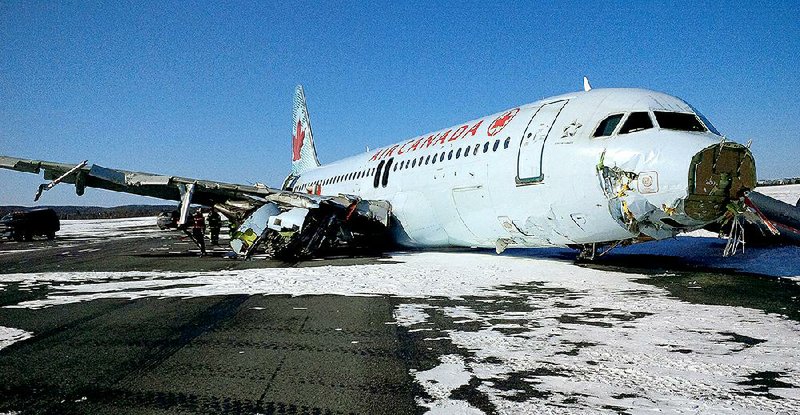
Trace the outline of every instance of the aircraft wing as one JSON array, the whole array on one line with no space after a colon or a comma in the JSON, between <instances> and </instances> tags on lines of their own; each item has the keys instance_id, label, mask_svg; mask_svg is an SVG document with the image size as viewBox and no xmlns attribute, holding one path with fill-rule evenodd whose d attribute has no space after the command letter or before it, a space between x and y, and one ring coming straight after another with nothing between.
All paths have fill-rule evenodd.
<instances>
[{"instance_id":1,"label":"aircraft wing","mask_svg":"<svg viewBox=\"0 0 800 415\"><path fill-rule=\"evenodd\" d=\"M209 206L216 204L240 201L249 203L254 202L276 201L299 207L308 207L319 202L319 196L284 191L263 186L244 185L166 175L130 171L103 167L98 165L72 164L0 156L0 168L37 174L44 171L44 179L74 184L78 195L82 195L86 186L176 201L181 201L187 185L194 185L193 203Z\"/></svg>"},{"instance_id":2,"label":"aircraft wing","mask_svg":"<svg viewBox=\"0 0 800 415\"><path fill-rule=\"evenodd\" d=\"M391 207L386 201L367 201L351 195L315 195L276 189L264 186L241 185L214 181L107 168L95 164L89 166L86 161L75 165L71 164L0 156L0 168L38 174L44 171L44 178L52 182L40 185L36 201L43 192L62 182L74 184L78 195L83 195L86 186L176 201L180 202L181 219L178 223L185 223L189 213L189 204L196 204L215 207L233 221L243 225L239 229L242 243L233 247L239 253L251 254L257 245L256 241L265 241L273 251L287 258L313 256L316 251L341 245L350 246L364 243L353 235L373 237L388 227Z\"/></svg>"}]
</instances>

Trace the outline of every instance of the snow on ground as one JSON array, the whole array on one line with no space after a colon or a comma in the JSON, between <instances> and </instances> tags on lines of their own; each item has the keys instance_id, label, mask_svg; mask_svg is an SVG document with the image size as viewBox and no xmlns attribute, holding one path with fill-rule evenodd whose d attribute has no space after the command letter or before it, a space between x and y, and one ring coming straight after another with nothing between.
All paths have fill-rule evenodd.
<instances>
[{"instance_id":1,"label":"snow on ground","mask_svg":"<svg viewBox=\"0 0 800 415\"><path fill-rule=\"evenodd\" d=\"M56 234L58 238L88 238L106 237L123 238L140 237L160 232L157 226L155 217L141 217L137 218L111 219L98 220L94 219L90 220L61 220L61 230Z\"/></svg>"},{"instance_id":2,"label":"snow on ground","mask_svg":"<svg viewBox=\"0 0 800 415\"><path fill-rule=\"evenodd\" d=\"M744 253L740 249L733 257L723 258L722 256L727 240L719 237L711 232L700 230L688 234L660 241L643 243L616 249L611 251L610 255L652 255L679 258L684 263L704 268L739 271L793 279L800 281L800 262L797 258L800 254L800 246L790 246L749 247L745 244Z\"/></svg>"},{"instance_id":3,"label":"snow on ground","mask_svg":"<svg viewBox=\"0 0 800 415\"><path fill-rule=\"evenodd\" d=\"M10 345L15 342L24 340L33 336L33 333L28 332L24 330L19 329L10 327L0 326L0 350Z\"/></svg>"},{"instance_id":4,"label":"snow on ground","mask_svg":"<svg viewBox=\"0 0 800 415\"><path fill-rule=\"evenodd\" d=\"M492 303L491 295L452 307L435 300L412 308L397 307L396 321L416 321L406 325L411 331L420 327L444 333L456 346L473 354L465 362L465 371L481 381L480 390L487 394L500 413L574 413L614 407L633 413L647 413L657 411L703 413L771 413L800 411L800 366L797 362L800 357L800 324L782 317L739 307L699 305L678 301L657 288L632 282L629 276L608 272L597 275L561 272L556 267L535 278L536 286L518 289L515 295L498 298ZM769 389L774 396L755 392L749 380L774 373L788 387ZM441 311L451 319L443 328L432 322L419 322L419 310L434 314ZM433 394L438 406L446 406L442 399ZM402 315L412 309L413 318Z\"/></svg>"},{"instance_id":5,"label":"snow on ground","mask_svg":"<svg viewBox=\"0 0 800 415\"><path fill-rule=\"evenodd\" d=\"M621 408L635 414L655 411L709 413L800 411L800 323L782 317L743 307L698 305L679 301L660 288L635 282L648 276L580 267L571 262L545 256L499 256L486 252L428 252L397 254L390 260L368 265L246 270L192 273L164 272L0 274L0 283L49 287L48 297L11 306L36 308L103 298L186 297L233 294L291 294L392 295L406 300L396 309L393 323L404 327L412 334L419 332L429 341L449 341L465 354L442 356L439 367L411 372L430 397L418 401L433 413L464 413L477 410L471 403L450 397L450 392L473 379L500 413L548 412L571 413L597 412L600 408ZM766 393L752 385L764 376L773 376L780 382ZM435 314L448 322L442 327L429 318ZM705 238L682 238L691 245L705 242Z\"/></svg>"},{"instance_id":6,"label":"snow on ground","mask_svg":"<svg viewBox=\"0 0 800 415\"><path fill-rule=\"evenodd\" d=\"M759 187L755 189L758 192L784 202L789 204L795 206L800 196L800 184L796 184L792 185L771 186Z\"/></svg>"},{"instance_id":7,"label":"snow on ground","mask_svg":"<svg viewBox=\"0 0 800 415\"><path fill-rule=\"evenodd\" d=\"M484 414L464 401L448 399L455 389L468 384L472 376L465 366L464 359L457 355L446 355L441 357L441 364L427 371L413 371L416 381L421 384L432 400L427 400L418 398L417 402L421 405L429 408L428 414Z\"/></svg>"},{"instance_id":8,"label":"snow on ground","mask_svg":"<svg viewBox=\"0 0 800 415\"><path fill-rule=\"evenodd\" d=\"M72 220L60 220L60 229L56 234L56 240L46 242L37 240L30 242L6 243L0 244L0 255L12 254L49 249L60 249L73 247L75 240L98 242L111 238L122 239L149 236L157 236L160 231L157 226L155 217L142 217L138 218L110 219ZM20 250L20 246L26 247Z\"/></svg>"}]
</instances>

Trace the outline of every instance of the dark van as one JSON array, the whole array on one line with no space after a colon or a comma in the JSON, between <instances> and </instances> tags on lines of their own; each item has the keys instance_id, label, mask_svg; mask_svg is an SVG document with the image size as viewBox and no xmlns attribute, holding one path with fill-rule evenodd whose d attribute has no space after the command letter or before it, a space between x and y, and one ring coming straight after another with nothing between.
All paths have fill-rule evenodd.
<instances>
[{"instance_id":1,"label":"dark van","mask_svg":"<svg viewBox=\"0 0 800 415\"><path fill-rule=\"evenodd\" d=\"M26 211L19 211L10 213L0 219L0 236L19 241L25 240L30 241L35 236L44 236L50 239L54 239L56 232L60 230L60 224L59 219L54 209L44 208Z\"/></svg>"}]
</instances>

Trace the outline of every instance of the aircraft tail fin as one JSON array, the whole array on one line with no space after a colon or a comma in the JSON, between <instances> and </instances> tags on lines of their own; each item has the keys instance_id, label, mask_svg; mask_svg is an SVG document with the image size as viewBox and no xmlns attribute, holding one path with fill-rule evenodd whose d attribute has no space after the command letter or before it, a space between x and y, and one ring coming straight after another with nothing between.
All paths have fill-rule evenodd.
<instances>
[{"instance_id":1,"label":"aircraft tail fin","mask_svg":"<svg viewBox=\"0 0 800 415\"><path fill-rule=\"evenodd\" d=\"M299 84L295 90L293 110L292 154L292 165L291 172L292 176L297 176L306 171L320 166L315 147L303 87Z\"/></svg>"}]
</instances>

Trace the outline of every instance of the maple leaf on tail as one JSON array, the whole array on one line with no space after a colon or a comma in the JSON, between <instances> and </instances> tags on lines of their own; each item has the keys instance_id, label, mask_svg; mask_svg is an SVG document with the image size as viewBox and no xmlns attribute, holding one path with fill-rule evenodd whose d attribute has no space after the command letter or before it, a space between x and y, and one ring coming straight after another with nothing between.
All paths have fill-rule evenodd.
<instances>
[{"instance_id":1,"label":"maple leaf on tail","mask_svg":"<svg viewBox=\"0 0 800 415\"><path fill-rule=\"evenodd\" d=\"M301 150L303 143L305 135L304 131L302 128L302 121L298 120L295 133L293 139L293 161L298 161L301 157Z\"/></svg>"}]
</instances>

